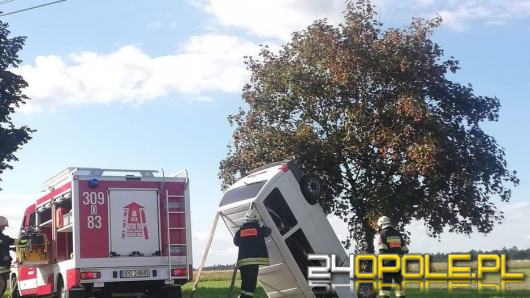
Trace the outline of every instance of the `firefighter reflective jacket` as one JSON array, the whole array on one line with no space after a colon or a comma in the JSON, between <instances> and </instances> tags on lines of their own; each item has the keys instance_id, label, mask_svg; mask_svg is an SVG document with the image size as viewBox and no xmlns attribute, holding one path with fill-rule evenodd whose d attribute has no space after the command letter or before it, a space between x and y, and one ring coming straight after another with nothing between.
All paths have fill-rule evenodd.
<instances>
[{"instance_id":1,"label":"firefighter reflective jacket","mask_svg":"<svg viewBox=\"0 0 530 298\"><path fill-rule=\"evenodd\" d=\"M11 265L12 258L10 256L10 245L14 245L14 239L11 238L3 234L0 234L0 266L1 266L9 268Z\"/></svg>"},{"instance_id":2,"label":"firefighter reflective jacket","mask_svg":"<svg viewBox=\"0 0 530 298\"><path fill-rule=\"evenodd\" d=\"M258 222L247 222L237 231L234 237L234 244L239 247L238 259L237 266L240 267L248 265L268 265L269 261L268 254L264 238L269 236L271 232L270 228L263 226L264 227L259 226Z\"/></svg>"},{"instance_id":3,"label":"firefighter reflective jacket","mask_svg":"<svg viewBox=\"0 0 530 298\"><path fill-rule=\"evenodd\" d=\"M408 253L408 249L402 236L401 233L396 230L392 227L388 227L383 229L380 233L380 237L378 249L380 253L395 254L399 254L399 255Z\"/></svg>"}]
</instances>

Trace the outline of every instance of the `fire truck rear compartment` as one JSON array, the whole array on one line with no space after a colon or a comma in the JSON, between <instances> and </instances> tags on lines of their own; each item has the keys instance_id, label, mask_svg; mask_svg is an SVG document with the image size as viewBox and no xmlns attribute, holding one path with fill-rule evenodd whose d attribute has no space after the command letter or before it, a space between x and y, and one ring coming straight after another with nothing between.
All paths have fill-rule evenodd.
<instances>
[{"instance_id":1,"label":"fire truck rear compartment","mask_svg":"<svg viewBox=\"0 0 530 298\"><path fill-rule=\"evenodd\" d=\"M110 217L110 251L117 256L153 256L160 255L161 248L159 239L160 239L158 190L133 189L109 189Z\"/></svg>"}]
</instances>

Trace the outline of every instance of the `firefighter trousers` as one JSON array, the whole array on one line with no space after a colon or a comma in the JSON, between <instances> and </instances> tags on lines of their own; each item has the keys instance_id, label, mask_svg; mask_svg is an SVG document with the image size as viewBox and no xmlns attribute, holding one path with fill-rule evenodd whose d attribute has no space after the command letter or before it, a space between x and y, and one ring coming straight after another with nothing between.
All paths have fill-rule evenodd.
<instances>
[{"instance_id":1,"label":"firefighter trousers","mask_svg":"<svg viewBox=\"0 0 530 298\"><path fill-rule=\"evenodd\" d=\"M241 280L241 287L240 298L246 298L253 297L256 289L258 273L259 269L259 265L246 265L240 267Z\"/></svg>"},{"instance_id":2,"label":"firefighter trousers","mask_svg":"<svg viewBox=\"0 0 530 298\"><path fill-rule=\"evenodd\" d=\"M393 284L394 286L396 297L405 297L405 292L403 288L402 287L402 277L401 272L397 272L393 273L384 273L383 276L383 286L379 293L379 297L390 297L392 289L392 287L386 285L390 285Z\"/></svg>"},{"instance_id":3,"label":"firefighter trousers","mask_svg":"<svg viewBox=\"0 0 530 298\"><path fill-rule=\"evenodd\" d=\"M6 291L9 279L9 274L7 273L1 273L0 276L0 297L3 297L4 292ZM5 271L5 267L1 267L0 265L0 271Z\"/></svg>"}]
</instances>

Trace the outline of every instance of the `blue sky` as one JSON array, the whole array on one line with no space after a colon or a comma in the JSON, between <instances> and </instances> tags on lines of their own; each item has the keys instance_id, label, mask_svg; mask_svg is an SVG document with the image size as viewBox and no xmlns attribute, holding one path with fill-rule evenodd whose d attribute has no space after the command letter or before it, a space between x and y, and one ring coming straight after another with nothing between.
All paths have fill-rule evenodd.
<instances>
[{"instance_id":1,"label":"blue sky","mask_svg":"<svg viewBox=\"0 0 530 298\"><path fill-rule=\"evenodd\" d=\"M94 167L164 169L171 172L186 168L191 172L192 222L194 237L194 259L198 262L221 193L217 176L219 161L225 156L232 130L225 118L241 105L240 90L249 77L242 63L244 55L256 55L260 43L277 46L284 42L292 31L301 29L317 18L327 17L332 24L340 21L344 3L339 0L190 0L180 1L71 0L51 6L4 17L14 35L29 36L21 55L23 64L17 71L25 76L30 85L26 92L33 100L15 116L16 122L37 129L32 140L17 153L20 161L13 164L15 169L2 174L0 198L3 211L18 227L21 211L39 190L43 181L67 166L90 166ZM511 218L494 230L489 239L496 239L495 244L479 234L471 238L446 234L440 242L427 238L421 221L409 226L414 236L411 248L418 251L463 250L479 247L493 248L516 245L530 248L530 236L525 225L530 209L530 171L528 131L530 124L529 78L530 60L530 1L470 0L453 1L413 0L398 1L378 0L380 19L388 26L405 26L412 16L431 16L437 13L444 17L445 23L434 36L448 55L461 59L462 70L453 78L461 82L472 82L477 94L500 97L502 105L500 122L483 125L505 149L510 168L518 170L521 183L514 191L511 203L498 205ZM225 230L220 228L208 263L230 263L236 253ZM45 2L36 0L26 1L17 0L0 6L5 13ZM340 235L344 229L337 220L331 219ZM13 227L8 232L13 236L17 228Z\"/></svg>"}]
</instances>

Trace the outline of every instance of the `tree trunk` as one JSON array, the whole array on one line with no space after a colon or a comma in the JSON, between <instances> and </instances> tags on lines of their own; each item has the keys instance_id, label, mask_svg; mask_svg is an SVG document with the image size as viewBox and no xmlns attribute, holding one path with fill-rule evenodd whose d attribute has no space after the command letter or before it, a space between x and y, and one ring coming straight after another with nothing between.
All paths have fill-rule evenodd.
<instances>
[{"instance_id":1,"label":"tree trunk","mask_svg":"<svg viewBox=\"0 0 530 298\"><path fill-rule=\"evenodd\" d=\"M363 228L365 232L365 238L364 240L366 244L365 246L366 248L366 253L374 253L374 249L373 240L375 233L375 232L371 227L368 221L364 221L363 224Z\"/></svg>"}]
</instances>

